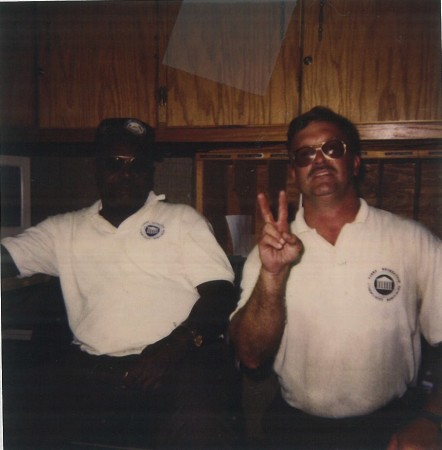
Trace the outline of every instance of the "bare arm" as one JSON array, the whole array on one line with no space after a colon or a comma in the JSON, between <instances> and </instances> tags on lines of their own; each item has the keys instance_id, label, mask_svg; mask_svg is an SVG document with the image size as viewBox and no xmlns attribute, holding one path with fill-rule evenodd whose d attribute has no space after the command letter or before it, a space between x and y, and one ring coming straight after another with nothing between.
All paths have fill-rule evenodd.
<instances>
[{"instance_id":1,"label":"bare arm","mask_svg":"<svg viewBox=\"0 0 442 450\"><path fill-rule=\"evenodd\" d=\"M438 347L428 348L426 358L426 369L432 373L433 388L426 399L422 408L422 412L418 414L416 419L410 422L392 436L387 450L436 450L442 448L442 362L442 343ZM435 414L430 420L427 413Z\"/></svg>"},{"instance_id":2,"label":"bare arm","mask_svg":"<svg viewBox=\"0 0 442 450\"><path fill-rule=\"evenodd\" d=\"M276 222L271 212L267 200L263 194L258 194L258 201L265 224L258 246L261 263L261 269L257 283L246 305L236 313L231 322L230 331L231 338L236 348L238 358L246 366L253 369L257 368L277 353L285 325L286 316L285 297L286 283L291 267L300 260L303 250L303 246L300 240L294 235L290 233L288 220L286 192L281 192L279 196L278 216Z\"/></svg>"},{"instance_id":3,"label":"bare arm","mask_svg":"<svg viewBox=\"0 0 442 450\"><path fill-rule=\"evenodd\" d=\"M2 245L1 246L1 277L3 278L10 277L14 277L18 275L19 275L19 271L13 259L7 249Z\"/></svg>"},{"instance_id":4,"label":"bare arm","mask_svg":"<svg viewBox=\"0 0 442 450\"><path fill-rule=\"evenodd\" d=\"M124 381L126 385L145 390L158 387L161 383L165 374L184 358L189 351L194 350L197 344L196 336L201 339L202 343L209 343L215 340L226 331L229 315L234 309L236 305L236 294L232 283L224 280L217 280L200 284L197 288L200 297L195 304L186 320L166 337L159 341L145 348L141 354L139 360L126 373Z\"/></svg>"}]
</instances>

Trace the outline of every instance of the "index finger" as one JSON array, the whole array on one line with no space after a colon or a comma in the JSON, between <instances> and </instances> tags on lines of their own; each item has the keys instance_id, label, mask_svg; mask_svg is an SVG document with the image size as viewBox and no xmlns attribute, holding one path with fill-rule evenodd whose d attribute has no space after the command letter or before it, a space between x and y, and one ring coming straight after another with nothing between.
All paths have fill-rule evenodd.
<instances>
[{"instance_id":1,"label":"index finger","mask_svg":"<svg viewBox=\"0 0 442 450\"><path fill-rule=\"evenodd\" d=\"M286 192L284 191L280 191L278 201L278 212L277 223L278 225L282 225L288 229L288 206Z\"/></svg>"},{"instance_id":2,"label":"index finger","mask_svg":"<svg viewBox=\"0 0 442 450\"><path fill-rule=\"evenodd\" d=\"M268 201L266 197L263 193L259 193L257 197L258 202L263 220L266 223L275 224L275 221L269 205Z\"/></svg>"}]
</instances>

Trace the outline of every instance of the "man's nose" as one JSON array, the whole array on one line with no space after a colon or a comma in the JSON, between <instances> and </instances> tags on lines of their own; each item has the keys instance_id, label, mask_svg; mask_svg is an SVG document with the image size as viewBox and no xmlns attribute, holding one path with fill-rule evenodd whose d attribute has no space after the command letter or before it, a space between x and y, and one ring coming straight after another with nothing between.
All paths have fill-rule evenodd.
<instances>
[{"instance_id":1,"label":"man's nose","mask_svg":"<svg viewBox=\"0 0 442 450\"><path fill-rule=\"evenodd\" d=\"M130 163L125 162L124 166L121 168L120 172L120 176L127 178L131 177L133 174Z\"/></svg>"},{"instance_id":2,"label":"man's nose","mask_svg":"<svg viewBox=\"0 0 442 450\"><path fill-rule=\"evenodd\" d=\"M312 163L313 164L320 164L324 162L326 158L325 157L321 149L322 148L318 148L317 147L315 156Z\"/></svg>"}]
</instances>

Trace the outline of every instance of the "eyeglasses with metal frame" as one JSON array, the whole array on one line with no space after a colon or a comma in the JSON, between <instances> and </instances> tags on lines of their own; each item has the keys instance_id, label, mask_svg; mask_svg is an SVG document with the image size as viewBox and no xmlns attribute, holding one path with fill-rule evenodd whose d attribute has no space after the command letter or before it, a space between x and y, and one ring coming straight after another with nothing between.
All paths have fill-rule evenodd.
<instances>
[{"instance_id":1,"label":"eyeglasses with metal frame","mask_svg":"<svg viewBox=\"0 0 442 450\"><path fill-rule=\"evenodd\" d=\"M124 156L117 155L113 156L108 156L102 157L98 159L101 168L109 172L113 173L117 173L125 169L138 174L146 173L152 167L152 163L148 158L137 156Z\"/></svg>"},{"instance_id":2,"label":"eyeglasses with metal frame","mask_svg":"<svg viewBox=\"0 0 442 450\"><path fill-rule=\"evenodd\" d=\"M305 167L311 164L314 160L318 151L321 151L324 157L329 160L335 160L343 158L346 153L347 146L344 142L338 139L333 139L323 142L316 146L305 146L289 152L291 162L298 167Z\"/></svg>"}]
</instances>

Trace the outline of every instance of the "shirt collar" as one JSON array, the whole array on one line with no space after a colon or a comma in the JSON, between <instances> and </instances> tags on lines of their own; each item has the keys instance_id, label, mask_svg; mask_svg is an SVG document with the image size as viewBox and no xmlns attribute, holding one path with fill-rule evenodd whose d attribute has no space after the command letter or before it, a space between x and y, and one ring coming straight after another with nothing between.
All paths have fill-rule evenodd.
<instances>
[{"instance_id":1,"label":"shirt collar","mask_svg":"<svg viewBox=\"0 0 442 450\"><path fill-rule=\"evenodd\" d=\"M367 219L369 211L369 208L367 203L364 199L360 198L360 207L358 212L353 223L364 223Z\"/></svg>"},{"instance_id":2,"label":"shirt collar","mask_svg":"<svg viewBox=\"0 0 442 450\"><path fill-rule=\"evenodd\" d=\"M117 228L116 228L99 214L99 212L102 208L102 204L101 200L97 200L89 209L89 213L93 221L102 229L106 230L110 232L116 232ZM129 217L134 217L141 213L144 208L152 206L156 204L157 202L162 201L166 198L164 194L156 195L154 191L150 191L143 207L132 215Z\"/></svg>"},{"instance_id":3,"label":"shirt collar","mask_svg":"<svg viewBox=\"0 0 442 450\"><path fill-rule=\"evenodd\" d=\"M146 205L149 203L161 201L164 201L166 197L165 196L164 194L157 195L153 192L155 191L150 191L147 199L145 205Z\"/></svg>"},{"instance_id":4,"label":"shirt collar","mask_svg":"<svg viewBox=\"0 0 442 450\"><path fill-rule=\"evenodd\" d=\"M148 204L152 204L155 202L164 201L166 197L164 194L157 195L153 192L155 191L150 191L147 198L145 203L144 206L147 206ZM91 207L91 210L93 214L98 214L99 212L102 208L102 204L101 200L97 200Z\"/></svg>"},{"instance_id":5,"label":"shirt collar","mask_svg":"<svg viewBox=\"0 0 442 450\"><path fill-rule=\"evenodd\" d=\"M292 224L292 228L295 234L298 235L305 232L313 231L313 229L309 227L305 221L304 214L304 208L300 207L296 214L295 220ZM351 223L364 223L366 220L368 215L369 209L367 202L364 199L360 198L360 207L354 221Z\"/></svg>"}]
</instances>

